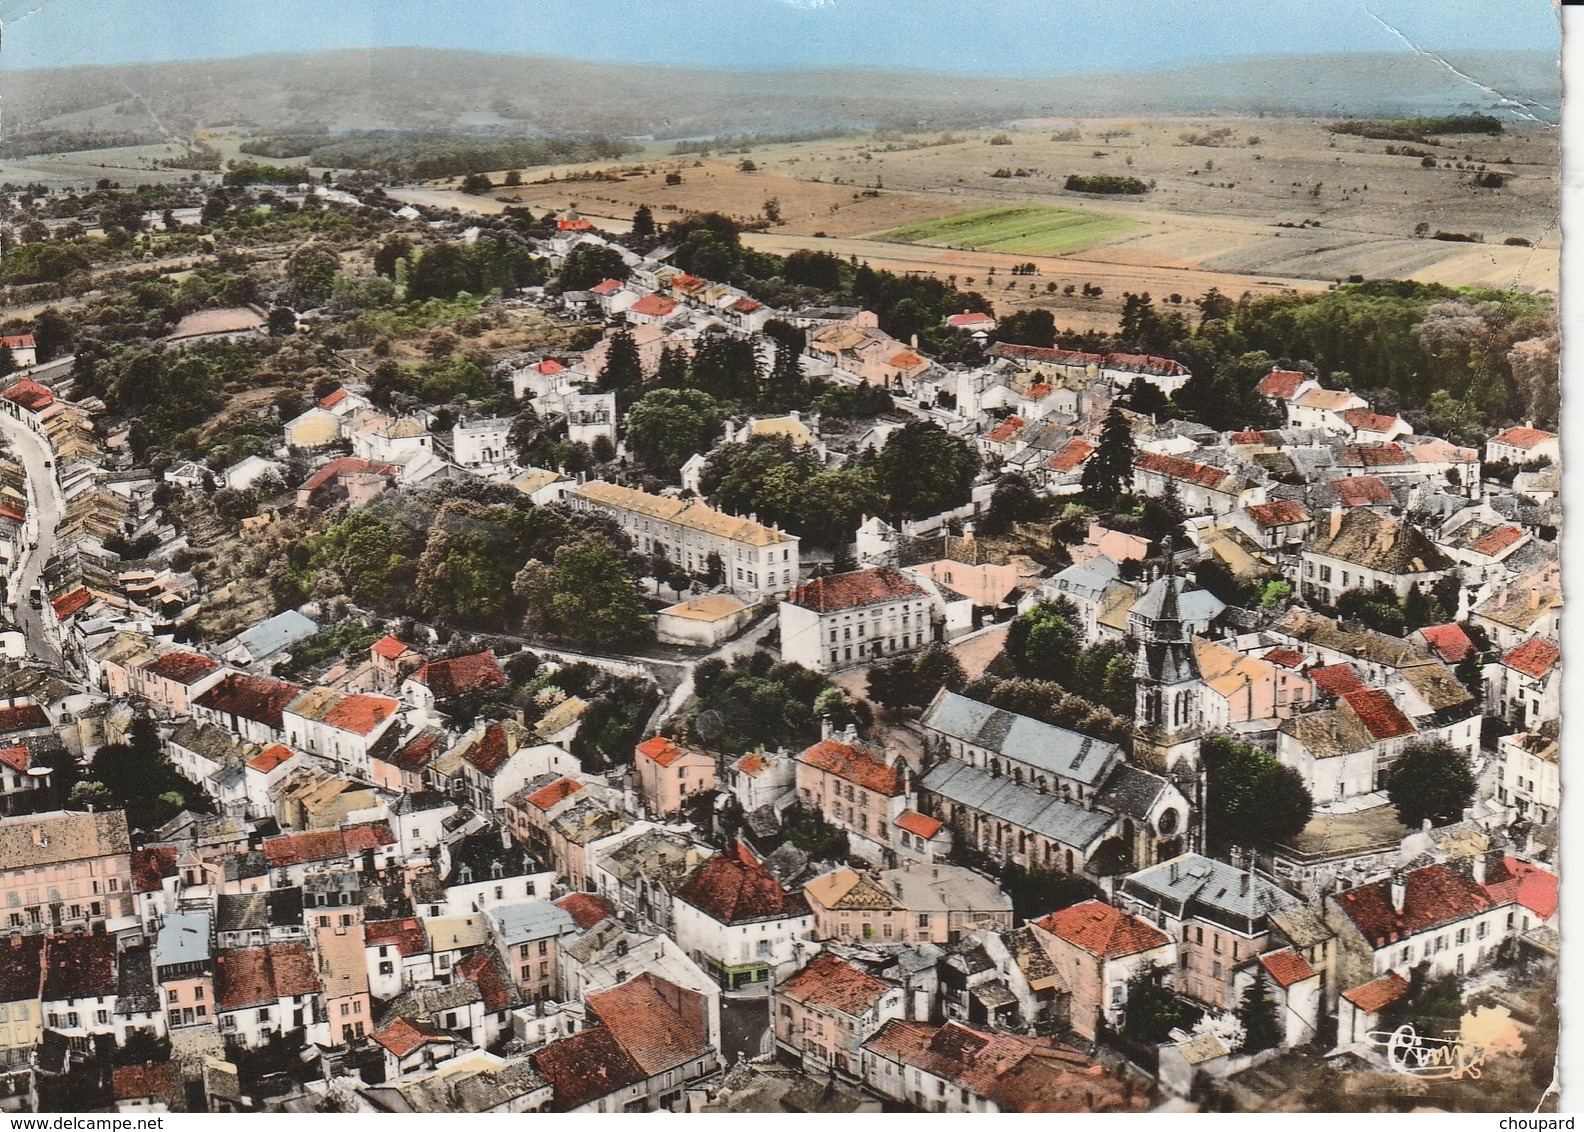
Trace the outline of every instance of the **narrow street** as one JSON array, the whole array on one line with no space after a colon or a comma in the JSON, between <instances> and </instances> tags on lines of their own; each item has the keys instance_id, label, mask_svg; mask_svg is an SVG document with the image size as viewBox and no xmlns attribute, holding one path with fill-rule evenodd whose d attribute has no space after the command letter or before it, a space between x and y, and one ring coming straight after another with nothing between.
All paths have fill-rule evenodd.
<instances>
[{"instance_id":1,"label":"narrow street","mask_svg":"<svg viewBox=\"0 0 1584 1132\"><path fill-rule=\"evenodd\" d=\"M7 581L7 600L9 612L25 636L29 656L47 665L58 668L61 662L60 652L46 627L42 610L33 609L27 597L31 588L39 582L43 566L54 552L58 525L62 517L63 501L52 467L53 453L44 439L21 422L0 412L0 431L25 470L28 498L27 517Z\"/></svg>"}]
</instances>

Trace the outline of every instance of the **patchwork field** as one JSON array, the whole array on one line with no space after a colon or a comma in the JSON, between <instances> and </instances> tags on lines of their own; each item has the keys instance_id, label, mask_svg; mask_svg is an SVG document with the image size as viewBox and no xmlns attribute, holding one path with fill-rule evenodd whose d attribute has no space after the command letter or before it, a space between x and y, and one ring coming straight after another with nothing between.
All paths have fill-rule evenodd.
<instances>
[{"instance_id":1,"label":"patchwork field","mask_svg":"<svg viewBox=\"0 0 1584 1132\"><path fill-rule=\"evenodd\" d=\"M1139 221L1113 217L1097 213L1039 205L988 208L957 213L875 234L872 239L967 249L1044 256L1064 255L1111 240L1145 226Z\"/></svg>"}]
</instances>

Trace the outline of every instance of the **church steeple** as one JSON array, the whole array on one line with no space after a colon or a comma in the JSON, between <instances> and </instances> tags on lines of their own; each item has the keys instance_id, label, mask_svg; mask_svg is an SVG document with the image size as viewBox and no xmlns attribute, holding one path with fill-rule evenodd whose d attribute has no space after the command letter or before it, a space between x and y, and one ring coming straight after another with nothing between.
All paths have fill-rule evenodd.
<instances>
[{"instance_id":1,"label":"church steeple","mask_svg":"<svg viewBox=\"0 0 1584 1132\"><path fill-rule=\"evenodd\" d=\"M1191 639L1181 614L1179 589L1170 554L1165 573L1146 588L1129 617L1134 640L1136 715L1134 752L1136 760L1162 771L1173 771L1180 762L1196 769L1199 759L1198 743L1202 732L1202 676Z\"/></svg>"}]
</instances>

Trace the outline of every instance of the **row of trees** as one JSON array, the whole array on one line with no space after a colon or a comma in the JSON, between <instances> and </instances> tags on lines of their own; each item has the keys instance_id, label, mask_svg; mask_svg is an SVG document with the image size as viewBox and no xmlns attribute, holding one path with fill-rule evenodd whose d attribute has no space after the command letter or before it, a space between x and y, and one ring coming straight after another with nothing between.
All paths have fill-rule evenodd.
<instances>
[{"instance_id":1,"label":"row of trees","mask_svg":"<svg viewBox=\"0 0 1584 1132\"><path fill-rule=\"evenodd\" d=\"M742 514L753 513L824 546L838 546L850 541L864 515L883 515L892 520L925 518L968 502L980 462L972 449L931 422L914 421L893 432L879 452L869 447L842 468L825 466L812 451L783 438L759 438L744 444L727 444L712 454L700 480L700 489L726 511Z\"/></svg>"},{"instance_id":2,"label":"row of trees","mask_svg":"<svg viewBox=\"0 0 1584 1132\"><path fill-rule=\"evenodd\" d=\"M272 574L271 582L283 603L295 605L316 594L340 594L389 616L412 615L450 625L497 629L505 624L598 647L625 648L648 638L648 621L628 570L629 543L616 527L605 518L560 507L536 508L511 489L489 485L455 484L396 500L382 499L346 513L323 531L296 544Z\"/></svg>"}]
</instances>

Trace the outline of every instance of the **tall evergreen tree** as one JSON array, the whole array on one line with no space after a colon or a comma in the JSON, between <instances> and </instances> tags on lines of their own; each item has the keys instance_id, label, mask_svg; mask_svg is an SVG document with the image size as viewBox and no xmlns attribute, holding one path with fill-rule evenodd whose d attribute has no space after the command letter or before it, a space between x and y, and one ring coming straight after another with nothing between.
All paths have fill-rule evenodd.
<instances>
[{"instance_id":1,"label":"tall evergreen tree","mask_svg":"<svg viewBox=\"0 0 1584 1132\"><path fill-rule=\"evenodd\" d=\"M689 363L687 355L681 347L669 345L663 348L658 365L656 380L657 385L668 388L681 388L687 385L689 374Z\"/></svg>"},{"instance_id":2,"label":"tall evergreen tree","mask_svg":"<svg viewBox=\"0 0 1584 1132\"><path fill-rule=\"evenodd\" d=\"M1271 997L1263 975L1257 973L1252 983L1244 993L1237 1014L1245 1029L1243 1052L1253 1053L1272 1048L1280 1044L1282 1033L1275 1002Z\"/></svg>"},{"instance_id":3,"label":"tall evergreen tree","mask_svg":"<svg viewBox=\"0 0 1584 1132\"><path fill-rule=\"evenodd\" d=\"M616 333L610 340L604 365L600 375L600 391L605 392L616 392L620 401L629 401L637 396L644 379L640 356L635 342L630 332L624 328Z\"/></svg>"},{"instance_id":4,"label":"tall evergreen tree","mask_svg":"<svg viewBox=\"0 0 1584 1132\"><path fill-rule=\"evenodd\" d=\"M641 205L635 212L632 220L631 235L639 240L652 238L655 234L655 227L652 211L648 205Z\"/></svg>"},{"instance_id":5,"label":"tall evergreen tree","mask_svg":"<svg viewBox=\"0 0 1584 1132\"><path fill-rule=\"evenodd\" d=\"M791 403L805 384L800 352L785 342L777 342L775 346L774 362L769 381L769 397L775 401Z\"/></svg>"},{"instance_id":6,"label":"tall evergreen tree","mask_svg":"<svg viewBox=\"0 0 1584 1132\"><path fill-rule=\"evenodd\" d=\"M1135 450L1133 439L1127 420L1118 406L1112 404L1102 428L1098 447L1085 464L1081 482L1085 493L1102 498L1112 498L1123 493L1130 486Z\"/></svg>"}]
</instances>

